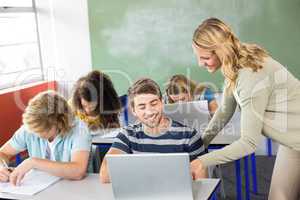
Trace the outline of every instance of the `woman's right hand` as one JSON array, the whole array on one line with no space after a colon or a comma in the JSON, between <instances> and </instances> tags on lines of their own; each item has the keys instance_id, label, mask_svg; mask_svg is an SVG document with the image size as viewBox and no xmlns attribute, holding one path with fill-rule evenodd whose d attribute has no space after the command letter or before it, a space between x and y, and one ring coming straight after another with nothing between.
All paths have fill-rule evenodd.
<instances>
[{"instance_id":1,"label":"woman's right hand","mask_svg":"<svg viewBox=\"0 0 300 200\"><path fill-rule=\"evenodd\" d=\"M9 177L11 172L9 171L10 170L4 167L0 167L0 182L8 182L9 181Z\"/></svg>"},{"instance_id":2,"label":"woman's right hand","mask_svg":"<svg viewBox=\"0 0 300 200\"><path fill-rule=\"evenodd\" d=\"M191 174L193 180L197 180L202 178L206 178L208 177L208 173L206 168L204 167L203 166L203 165L200 159L195 159L195 160L191 162L190 166Z\"/></svg>"}]
</instances>

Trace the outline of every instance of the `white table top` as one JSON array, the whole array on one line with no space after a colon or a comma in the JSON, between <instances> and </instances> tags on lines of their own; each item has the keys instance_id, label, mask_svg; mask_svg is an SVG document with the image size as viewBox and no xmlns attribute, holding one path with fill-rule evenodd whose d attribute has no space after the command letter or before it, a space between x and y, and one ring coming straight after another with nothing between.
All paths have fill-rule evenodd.
<instances>
[{"instance_id":1,"label":"white table top","mask_svg":"<svg viewBox=\"0 0 300 200\"><path fill-rule=\"evenodd\" d=\"M0 199L4 198L8 199L35 200L58 200L62 199L81 200L114 200L111 184L102 184L100 183L98 174L89 174L86 178L80 181L76 181L62 180L56 183L45 190L33 196L20 196L5 194L0 192ZM205 200L209 199L212 194L216 189L219 183L220 183L220 179L203 179L195 182L195 188L197 188L197 198L194 200Z\"/></svg>"},{"instance_id":2,"label":"white table top","mask_svg":"<svg viewBox=\"0 0 300 200\"><path fill-rule=\"evenodd\" d=\"M235 134L231 134L228 132L220 132L213 140L211 143L213 145L227 145L232 143L240 138L240 135ZM102 131L102 134L93 135L92 142L94 145L105 144L112 144L114 140L115 139L111 137L107 137L112 132L119 130L120 129L106 129L106 132ZM103 137L104 134L106 137Z\"/></svg>"}]
</instances>

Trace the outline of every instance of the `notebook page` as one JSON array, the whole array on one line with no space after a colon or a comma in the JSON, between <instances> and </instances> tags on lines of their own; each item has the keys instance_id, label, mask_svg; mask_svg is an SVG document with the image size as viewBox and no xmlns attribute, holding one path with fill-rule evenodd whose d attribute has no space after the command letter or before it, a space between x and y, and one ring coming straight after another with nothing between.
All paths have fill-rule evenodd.
<instances>
[{"instance_id":1,"label":"notebook page","mask_svg":"<svg viewBox=\"0 0 300 200\"><path fill-rule=\"evenodd\" d=\"M0 192L10 193L12 194L29 195L33 195L45 189L59 180L61 178L53 176L45 172L40 171L36 170L31 170L26 174L21 182L20 186L13 186L12 184L8 183L0 183Z\"/></svg>"}]
</instances>

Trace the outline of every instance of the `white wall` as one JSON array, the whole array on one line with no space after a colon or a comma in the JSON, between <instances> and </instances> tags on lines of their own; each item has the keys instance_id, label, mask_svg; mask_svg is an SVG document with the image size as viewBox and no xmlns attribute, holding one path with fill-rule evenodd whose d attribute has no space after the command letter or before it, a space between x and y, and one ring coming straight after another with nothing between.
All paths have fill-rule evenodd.
<instances>
[{"instance_id":1,"label":"white wall","mask_svg":"<svg viewBox=\"0 0 300 200\"><path fill-rule=\"evenodd\" d=\"M91 53L89 29L87 0L35 0L37 9L38 27L40 39L42 61L46 80L57 80L59 85L59 90L64 96L69 97L71 88L76 80L81 76L92 70Z\"/></svg>"},{"instance_id":2,"label":"white wall","mask_svg":"<svg viewBox=\"0 0 300 200\"><path fill-rule=\"evenodd\" d=\"M57 80L59 84L59 90L64 96L69 97L71 88L76 80L81 76L92 70L91 52L88 17L87 0L35 0L38 14L38 22L43 66L46 76L46 80ZM260 155L266 154L266 145L264 140L257 149L256 153ZM239 126L239 119L235 117L232 123ZM276 154L277 149L277 145L273 144L273 153ZM218 102L221 102L221 96L217 96Z\"/></svg>"}]
</instances>

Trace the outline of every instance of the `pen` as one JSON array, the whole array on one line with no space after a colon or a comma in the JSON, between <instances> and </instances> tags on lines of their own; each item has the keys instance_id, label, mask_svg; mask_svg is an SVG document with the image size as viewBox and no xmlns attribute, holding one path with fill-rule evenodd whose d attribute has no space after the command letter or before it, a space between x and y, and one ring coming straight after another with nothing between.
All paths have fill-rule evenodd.
<instances>
[{"instance_id":1,"label":"pen","mask_svg":"<svg viewBox=\"0 0 300 200\"><path fill-rule=\"evenodd\" d=\"M4 168L5 168L10 172L12 172L13 171L11 167L9 167L5 160L1 158L1 162L2 162Z\"/></svg>"}]
</instances>

